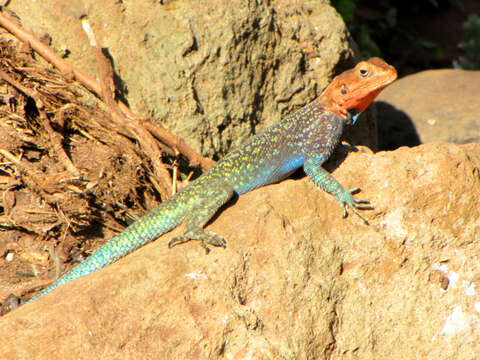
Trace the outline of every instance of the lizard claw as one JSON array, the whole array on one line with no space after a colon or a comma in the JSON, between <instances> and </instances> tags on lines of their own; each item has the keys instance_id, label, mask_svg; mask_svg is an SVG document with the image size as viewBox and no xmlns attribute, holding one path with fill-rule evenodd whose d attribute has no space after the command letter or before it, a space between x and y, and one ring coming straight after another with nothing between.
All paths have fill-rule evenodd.
<instances>
[{"instance_id":1,"label":"lizard claw","mask_svg":"<svg viewBox=\"0 0 480 360\"><path fill-rule=\"evenodd\" d=\"M370 225L368 221L357 209L364 210L372 210L375 208L370 205L370 201L366 200L356 199L352 196L360 191L360 188L355 188L350 190L345 190L344 196L340 199L341 205L343 208L343 216L345 219L348 215L347 208L348 207L358 216L364 221L366 225Z\"/></svg>"}]
</instances>

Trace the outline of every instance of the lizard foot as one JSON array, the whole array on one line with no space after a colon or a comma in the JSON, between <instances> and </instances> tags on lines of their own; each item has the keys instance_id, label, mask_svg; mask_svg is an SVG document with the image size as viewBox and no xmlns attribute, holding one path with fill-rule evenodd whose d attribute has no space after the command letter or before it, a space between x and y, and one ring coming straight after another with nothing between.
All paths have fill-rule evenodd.
<instances>
[{"instance_id":1,"label":"lizard foot","mask_svg":"<svg viewBox=\"0 0 480 360\"><path fill-rule=\"evenodd\" d=\"M369 224L368 220L361 215L357 209L362 210L373 210L374 208L368 200L354 199L353 195L360 192L360 188L356 188L349 190L345 190L345 192L339 196L338 200L339 200L343 209L343 216L344 218L348 216L347 207L348 207L358 216L364 221L366 225L370 225Z\"/></svg>"},{"instance_id":2,"label":"lizard foot","mask_svg":"<svg viewBox=\"0 0 480 360\"><path fill-rule=\"evenodd\" d=\"M199 241L201 246L204 248L207 254L210 252L210 248L206 245L208 244L219 247L226 248L226 240L212 231L206 231L201 228L197 228L192 230L186 231L184 235L174 237L169 241L168 246L170 248L188 242L192 240Z\"/></svg>"}]
</instances>

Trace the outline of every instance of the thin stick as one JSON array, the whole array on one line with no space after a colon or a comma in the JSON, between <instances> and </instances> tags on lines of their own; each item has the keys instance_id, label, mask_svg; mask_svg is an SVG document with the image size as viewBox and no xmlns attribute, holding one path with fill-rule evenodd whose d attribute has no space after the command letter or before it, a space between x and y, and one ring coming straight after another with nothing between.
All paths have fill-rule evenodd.
<instances>
[{"instance_id":1,"label":"thin stick","mask_svg":"<svg viewBox=\"0 0 480 360\"><path fill-rule=\"evenodd\" d=\"M171 178L169 173L161 161L161 158L157 155L160 151L153 137L142 125L137 117L127 119L116 102L114 92L115 88L114 81L114 72L110 62L103 53L95 38L93 31L90 26L88 20L84 17L82 20L82 26L89 39L93 51L96 56L101 90L100 94L103 100L110 110L113 119L122 126L130 130L136 137L144 151L150 159L152 163L154 173L160 182L157 190L161 195L164 200L170 196L170 191Z\"/></svg>"},{"instance_id":2,"label":"thin stick","mask_svg":"<svg viewBox=\"0 0 480 360\"><path fill-rule=\"evenodd\" d=\"M60 57L51 49L34 36L26 31L10 19L0 10L0 25L14 35L20 40L28 44L41 56L60 70L64 75L76 80L93 92L100 95L102 90L100 84L93 78ZM213 160L203 157L197 153L178 136L169 132L159 125L155 125L143 119L142 124L157 137L162 142L187 158L192 166L200 165L204 169L208 169L214 164ZM130 118L138 118L124 103L118 102L120 109Z\"/></svg>"}]
</instances>

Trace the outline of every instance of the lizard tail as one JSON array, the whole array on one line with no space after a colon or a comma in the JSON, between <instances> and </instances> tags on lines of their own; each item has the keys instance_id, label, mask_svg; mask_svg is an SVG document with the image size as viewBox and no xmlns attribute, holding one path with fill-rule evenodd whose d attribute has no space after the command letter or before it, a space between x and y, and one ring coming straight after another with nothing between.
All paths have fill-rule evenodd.
<instances>
[{"instance_id":1,"label":"lizard tail","mask_svg":"<svg viewBox=\"0 0 480 360\"><path fill-rule=\"evenodd\" d=\"M60 277L41 292L27 301L29 302L46 294L61 285L93 272L117 260L177 226L183 221L183 213L187 212L177 205L173 200L174 196L147 214L130 225L122 232L100 247L95 252L82 262Z\"/></svg>"}]
</instances>

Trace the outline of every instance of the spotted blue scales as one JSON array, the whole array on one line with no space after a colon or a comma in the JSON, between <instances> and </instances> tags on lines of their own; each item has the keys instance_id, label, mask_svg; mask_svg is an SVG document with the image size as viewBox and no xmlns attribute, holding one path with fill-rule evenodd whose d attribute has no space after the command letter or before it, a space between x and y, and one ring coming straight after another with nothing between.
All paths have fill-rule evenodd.
<instances>
[{"instance_id":1,"label":"spotted blue scales","mask_svg":"<svg viewBox=\"0 0 480 360\"><path fill-rule=\"evenodd\" d=\"M359 189L347 190L326 171L322 168L322 164L328 159L339 141L345 125L354 123L356 118L373 100L380 91L396 79L396 72L394 68L377 57L358 63L356 67L337 76L322 94L311 103L269 128L226 156L207 172L181 191L164 202L128 227L101 247L84 261L59 278L31 300L46 294L58 286L90 273L111 263L185 222L185 230L183 235L175 237L168 243L170 247L195 239L209 252L208 245L225 247L226 241L214 232L204 230L205 225L234 194L240 195L262 186L280 181L297 169L302 167L307 175L318 186L335 197L343 207L345 217L347 207L368 223L357 210L370 208L367 201L355 199L352 194Z\"/></svg>"}]
</instances>

